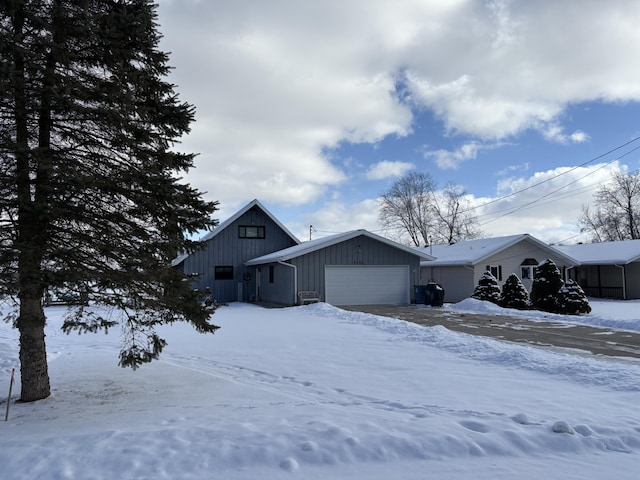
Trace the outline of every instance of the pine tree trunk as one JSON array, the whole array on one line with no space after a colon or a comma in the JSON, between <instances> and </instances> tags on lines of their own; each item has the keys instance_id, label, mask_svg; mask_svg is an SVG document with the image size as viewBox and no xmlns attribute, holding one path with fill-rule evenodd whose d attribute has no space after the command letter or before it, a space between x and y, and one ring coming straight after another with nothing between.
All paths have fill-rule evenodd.
<instances>
[{"instance_id":1,"label":"pine tree trunk","mask_svg":"<svg viewBox=\"0 0 640 480\"><path fill-rule=\"evenodd\" d=\"M48 397L50 393L50 386L47 363L44 328L45 324L45 317L40 298L22 298L20 305L20 316L18 322L20 334L21 389L21 401L28 402L39 400Z\"/></svg>"}]
</instances>

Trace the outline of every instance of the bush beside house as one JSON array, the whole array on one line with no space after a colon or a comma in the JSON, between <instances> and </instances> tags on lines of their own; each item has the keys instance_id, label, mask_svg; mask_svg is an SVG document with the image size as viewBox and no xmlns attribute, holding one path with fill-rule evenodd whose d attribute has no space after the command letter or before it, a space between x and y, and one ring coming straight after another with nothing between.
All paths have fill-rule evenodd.
<instances>
[{"instance_id":1,"label":"bush beside house","mask_svg":"<svg viewBox=\"0 0 640 480\"><path fill-rule=\"evenodd\" d=\"M548 259L539 264L535 272L531 290L530 299L532 308L538 310L555 313L560 313L558 302L558 294L563 284L562 277L560 271L556 265L552 260Z\"/></svg>"},{"instance_id":2,"label":"bush beside house","mask_svg":"<svg viewBox=\"0 0 640 480\"><path fill-rule=\"evenodd\" d=\"M560 289L558 293L558 305L560 313L569 314L591 313L591 309L586 296L581 287L573 280L569 279Z\"/></svg>"},{"instance_id":3,"label":"bush beside house","mask_svg":"<svg viewBox=\"0 0 640 480\"><path fill-rule=\"evenodd\" d=\"M502 289L499 305L505 308L513 308L523 310L528 309L530 305L528 292L519 277L515 273L511 273L507 279Z\"/></svg>"},{"instance_id":4,"label":"bush beside house","mask_svg":"<svg viewBox=\"0 0 640 480\"><path fill-rule=\"evenodd\" d=\"M492 303L499 304L501 297L501 292L496 278L488 271L483 273L471 297L475 299L492 302Z\"/></svg>"},{"instance_id":5,"label":"bush beside house","mask_svg":"<svg viewBox=\"0 0 640 480\"><path fill-rule=\"evenodd\" d=\"M548 259L538 265L534 277L530 296L517 274L513 273L509 276L501 290L495 277L488 271L482 274L471 298L491 302L506 308L513 308L523 310L531 308L537 310L553 313L568 314L578 314L591 312L587 298L581 287L573 280L563 281L560 271L552 260Z\"/></svg>"}]
</instances>

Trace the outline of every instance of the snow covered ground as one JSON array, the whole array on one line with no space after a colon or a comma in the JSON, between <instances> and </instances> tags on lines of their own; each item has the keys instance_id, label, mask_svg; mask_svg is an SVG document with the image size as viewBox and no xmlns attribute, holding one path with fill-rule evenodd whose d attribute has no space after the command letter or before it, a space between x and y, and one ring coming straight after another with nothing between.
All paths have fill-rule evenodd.
<instances>
[{"instance_id":1,"label":"snow covered ground","mask_svg":"<svg viewBox=\"0 0 640 480\"><path fill-rule=\"evenodd\" d=\"M63 307L48 307L47 339L53 392L50 398L30 404L11 403L8 422L0 421L0 475L1 479L347 479L639 479L640 470L640 361L602 358L512 344L451 332L441 327L426 328L401 321L342 310L323 304L283 309L266 309L246 303L219 308L213 322L223 327L214 335L200 335L185 325L166 326L161 332L170 343L159 360L135 372L117 367L118 332L66 336L59 329ZM640 331L639 302L592 302L593 314L566 320ZM18 370L17 331L0 322L0 398L4 418L11 368ZM453 310L500 312L475 300L444 307ZM526 312L533 320L546 315ZM19 383L14 386L14 401L19 395Z\"/></svg>"}]
</instances>

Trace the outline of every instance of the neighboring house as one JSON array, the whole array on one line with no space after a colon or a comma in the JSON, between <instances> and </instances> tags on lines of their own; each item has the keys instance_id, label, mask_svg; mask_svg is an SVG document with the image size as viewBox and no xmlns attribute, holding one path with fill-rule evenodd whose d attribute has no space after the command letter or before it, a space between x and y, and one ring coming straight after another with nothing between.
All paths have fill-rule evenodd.
<instances>
[{"instance_id":1,"label":"neighboring house","mask_svg":"<svg viewBox=\"0 0 640 480\"><path fill-rule=\"evenodd\" d=\"M578 282L588 296L604 298L625 299L640 299L640 240L627 240L622 241L572 245L568 246L555 246L554 248L573 258L579 265L570 271L570 277Z\"/></svg>"},{"instance_id":2,"label":"neighboring house","mask_svg":"<svg viewBox=\"0 0 640 480\"><path fill-rule=\"evenodd\" d=\"M432 259L426 252L420 252L364 230L356 230L303 243L247 261L244 265L254 268L258 298L264 301L287 305L295 304L298 300L297 292L308 291L318 292L320 300L335 305L380 304L410 304L414 295L414 286L419 283L421 260Z\"/></svg>"},{"instance_id":3,"label":"neighboring house","mask_svg":"<svg viewBox=\"0 0 640 480\"><path fill-rule=\"evenodd\" d=\"M299 240L288 230L257 200L254 200L202 238L205 247L193 253L180 256L171 263L187 274L194 274L193 287L204 292L208 287L211 291L211 299L220 302L243 301L253 301L258 297L255 269L244 266L246 261L259 256L299 244Z\"/></svg>"},{"instance_id":4,"label":"neighboring house","mask_svg":"<svg viewBox=\"0 0 640 480\"><path fill-rule=\"evenodd\" d=\"M527 234L508 236L464 241L448 245L435 245L416 250L435 256L435 260L421 262L421 282L426 283L430 281L436 282L445 289L445 302L458 302L471 296L482 274L486 271L491 271L501 287L511 273L516 273L530 292L536 265L547 259L553 260L564 275L566 271L577 265L577 261L564 253Z\"/></svg>"}]
</instances>

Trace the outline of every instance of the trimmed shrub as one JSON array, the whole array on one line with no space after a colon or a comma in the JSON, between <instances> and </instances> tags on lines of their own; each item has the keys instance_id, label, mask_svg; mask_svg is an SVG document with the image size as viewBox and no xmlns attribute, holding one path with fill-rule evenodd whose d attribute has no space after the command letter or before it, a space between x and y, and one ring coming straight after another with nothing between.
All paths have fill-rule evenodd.
<instances>
[{"instance_id":1,"label":"trimmed shrub","mask_svg":"<svg viewBox=\"0 0 640 480\"><path fill-rule=\"evenodd\" d=\"M528 309L530 305L529 300L529 294L517 274L512 273L507 278L503 286L501 295L499 305L505 308L513 308L523 310Z\"/></svg>"},{"instance_id":2,"label":"trimmed shrub","mask_svg":"<svg viewBox=\"0 0 640 480\"><path fill-rule=\"evenodd\" d=\"M492 303L499 304L501 294L497 279L488 271L483 273L478 282L471 297L475 299L492 302Z\"/></svg>"},{"instance_id":3,"label":"trimmed shrub","mask_svg":"<svg viewBox=\"0 0 640 480\"><path fill-rule=\"evenodd\" d=\"M582 313L590 313L591 309L586 296L580 285L573 280L570 279L561 287L558 293L558 305L560 313L569 314L574 314L578 315Z\"/></svg>"},{"instance_id":4,"label":"trimmed shrub","mask_svg":"<svg viewBox=\"0 0 640 480\"><path fill-rule=\"evenodd\" d=\"M548 259L538 265L535 273L530 296L531 306L533 309L555 313L560 313L558 301L558 294L564 282L563 282L560 271L556 265L552 260Z\"/></svg>"}]
</instances>

